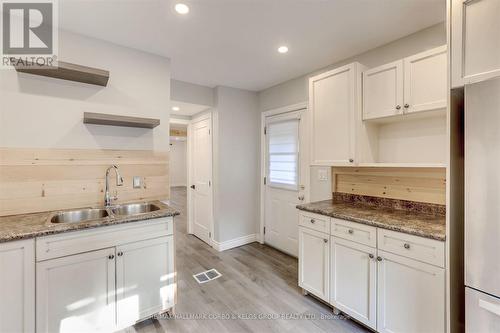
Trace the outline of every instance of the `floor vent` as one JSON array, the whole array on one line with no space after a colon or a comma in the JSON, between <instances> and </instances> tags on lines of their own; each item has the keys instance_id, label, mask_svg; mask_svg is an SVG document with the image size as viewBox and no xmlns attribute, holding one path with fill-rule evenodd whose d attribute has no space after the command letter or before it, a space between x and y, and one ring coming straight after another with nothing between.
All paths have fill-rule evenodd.
<instances>
[{"instance_id":1,"label":"floor vent","mask_svg":"<svg viewBox=\"0 0 500 333\"><path fill-rule=\"evenodd\" d=\"M218 278L223 275L221 274L215 269L212 269L193 275L193 278L200 284L202 284L213 280Z\"/></svg>"}]
</instances>

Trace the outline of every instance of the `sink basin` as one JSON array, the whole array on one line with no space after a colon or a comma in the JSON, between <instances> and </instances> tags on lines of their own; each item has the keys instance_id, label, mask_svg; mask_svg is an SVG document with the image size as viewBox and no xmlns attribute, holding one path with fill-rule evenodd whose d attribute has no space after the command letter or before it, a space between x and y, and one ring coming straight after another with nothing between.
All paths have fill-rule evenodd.
<instances>
[{"instance_id":1,"label":"sink basin","mask_svg":"<svg viewBox=\"0 0 500 333\"><path fill-rule=\"evenodd\" d=\"M125 216L134 215L152 212L155 211L160 210L160 207L150 203L138 203L134 204L125 204L116 206L111 208L111 211L113 215L121 216Z\"/></svg>"},{"instance_id":2,"label":"sink basin","mask_svg":"<svg viewBox=\"0 0 500 333\"><path fill-rule=\"evenodd\" d=\"M109 216L108 212L104 209L78 209L80 210L67 211L58 213L50 218L50 223L76 223L84 221L97 219L102 218Z\"/></svg>"}]
</instances>

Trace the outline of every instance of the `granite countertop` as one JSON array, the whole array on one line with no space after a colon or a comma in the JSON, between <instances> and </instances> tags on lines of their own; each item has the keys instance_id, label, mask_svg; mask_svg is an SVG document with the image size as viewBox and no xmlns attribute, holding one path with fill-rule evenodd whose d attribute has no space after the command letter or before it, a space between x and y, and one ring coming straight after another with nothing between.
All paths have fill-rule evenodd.
<instances>
[{"instance_id":1,"label":"granite countertop","mask_svg":"<svg viewBox=\"0 0 500 333\"><path fill-rule=\"evenodd\" d=\"M66 210L44 212L40 213L24 214L0 217L0 243L5 242L67 232L120 224L179 215L179 212L167 205L159 201L153 201L152 203L160 207L160 209L152 212L128 216L112 216L75 223L52 223L48 220L53 214Z\"/></svg>"},{"instance_id":2,"label":"granite countertop","mask_svg":"<svg viewBox=\"0 0 500 333\"><path fill-rule=\"evenodd\" d=\"M301 210L364 224L423 237L443 241L445 240L445 215L442 213L432 213L413 210L397 209L384 206L380 207L360 202L347 202L340 200L330 200L332 199L299 205L296 207Z\"/></svg>"}]
</instances>

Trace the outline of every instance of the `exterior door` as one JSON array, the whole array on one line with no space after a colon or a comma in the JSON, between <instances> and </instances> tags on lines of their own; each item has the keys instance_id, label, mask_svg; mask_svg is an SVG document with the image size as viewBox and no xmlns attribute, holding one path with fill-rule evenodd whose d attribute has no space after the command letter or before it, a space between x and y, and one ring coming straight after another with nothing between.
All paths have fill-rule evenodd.
<instances>
[{"instance_id":1,"label":"exterior door","mask_svg":"<svg viewBox=\"0 0 500 333\"><path fill-rule=\"evenodd\" d=\"M90 252L39 262L36 268L36 332L56 332L60 333L67 332L109 332L114 330L116 325L115 290L115 248L110 248L101 250Z\"/></svg>"},{"instance_id":2,"label":"exterior door","mask_svg":"<svg viewBox=\"0 0 500 333\"><path fill-rule=\"evenodd\" d=\"M327 302L329 301L329 269L330 261L329 256L330 252L329 247L329 235L310 229L301 226L299 229L300 246L299 253L299 286L304 289Z\"/></svg>"},{"instance_id":3,"label":"exterior door","mask_svg":"<svg viewBox=\"0 0 500 333\"><path fill-rule=\"evenodd\" d=\"M331 237L330 266L330 302L333 306L370 327L376 330L376 286L377 272L376 249L371 247L335 237Z\"/></svg>"},{"instance_id":4,"label":"exterior door","mask_svg":"<svg viewBox=\"0 0 500 333\"><path fill-rule=\"evenodd\" d=\"M174 265L173 260L174 256L173 235L154 239L132 243L117 247L116 273L117 289L117 303L118 325L120 329L134 324L139 320L171 308L173 304L174 290Z\"/></svg>"},{"instance_id":5,"label":"exterior door","mask_svg":"<svg viewBox=\"0 0 500 333\"><path fill-rule=\"evenodd\" d=\"M300 140L300 111L266 118L266 155L265 159L266 167L265 202L265 228L264 241L271 246L294 256L298 256L298 213L296 206L304 199L300 183L300 156L299 152Z\"/></svg>"},{"instance_id":6,"label":"exterior door","mask_svg":"<svg viewBox=\"0 0 500 333\"><path fill-rule=\"evenodd\" d=\"M211 117L205 116L198 120L194 120L192 127L192 150L191 167L192 171L190 188L192 201L191 200L192 208L192 230L193 234L208 244L211 244L212 214L212 188L211 184L212 176L212 147L211 124Z\"/></svg>"}]
</instances>

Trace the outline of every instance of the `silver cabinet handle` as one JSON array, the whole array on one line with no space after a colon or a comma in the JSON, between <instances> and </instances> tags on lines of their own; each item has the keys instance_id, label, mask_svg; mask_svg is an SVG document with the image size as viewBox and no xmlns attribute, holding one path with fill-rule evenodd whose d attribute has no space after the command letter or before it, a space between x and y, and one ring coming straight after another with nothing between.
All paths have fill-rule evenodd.
<instances>
[{"instance_id":1,"label":"silver cabinet handle","mask_svg":"<svg viewBox=\"0 0 500 333\"><path fill-rule=\"evenodd\" d=\"M401 106L400 105L396 105L396 109L399 110L401 109Z\"/></svg>"},{"instance_id":2,"label":"silver cabinet handle","mask_svg":"<svg viewBox=\"0 0 500 333\"><path fill-rule=\"evenodd\" d=\"M354 230L350 229L348 231L349 234L353 234L354 232Z\"/></svg>"},{"instance_id":3,"label":"silver cabinet handle","mask_svg":"<svg viewBox=\"0 0 500 333\"><path fill-rule=\"evenodd\" d=\"M406 243L404 245L405 250L406 249L410 249L410 244Z\"/></svg>"},{"instance_id":4,"label":"silver cabinet handle","mask_svg":"<svg viewBox=\"0 0 500 333\"><path fill-rule=\"evenodd\" d=\"M315 223L315 219L310 219L310 221L313 225Z\"/></svg>"},{"instance_id":5,"label":"silver cabinet handle","mask_svg":"<svg viewBox=\"0 0 500 333\"><path fill-rule=\"evenodd\" d=\"M370 253L369 256L370 259L373 259L374 257L374 255Z\"/></svg>"},{"instance_id":6,"label":"silver cabinet handle","mask_svg":"<svg viewBox=\"0 0 500 333\"><path fill-rule=\"evenodd\" d=\"M381 262L383 259L382 257L378 256L377 257L377 261Z\"/></svg>"},{"instance_id":7,"label":"silver cabinet handle","mask_svg":"<svg viewBox=\"0 0 500 333\"><path fill-rule=\"evenodd\" d=\"M123 256L123 252L121 251L117 253L117 256Z\"/></svg>"},{"instance_id":8,"label":"silver cabinet handle","mask_svg":"<svg viewBox=\"0 0 500 333\"><path fill-rule=\"evenodd\" d=\"M409 108L410 106L407 102L405 105L404 103L404 108Z\"/></svg>"},{"instance_id":9,"label":"silver cabinet handle","mask_svg":"<svg viewBox=\"0 0 500 333\"><path fill-rule=\"evenodd\" d=\"M116 257L112 254L113 255L109 255L108 258L109 259L111 260L115 258Z\"/></svg>"},{"instance_id":10,"label":"silver cabinet handle","mask_svg":"<svg viewBox=\"0 0 500 333\"><path fill-rule=\"evenodd\" d=\"M350 163L353 163L354 161L353 157L352 159L351 157L349 160Z\"/></svg>"},{"instance_id":11,"label":"silver cabinet handle","mask_svg":"<svg viewBox=\"0 0 500 333\"><path fill-rule=\"evenodd\" d=\"M324 243L327 243L329 241L326 239L324 239Z\"/></svg>"}]
</instances>

